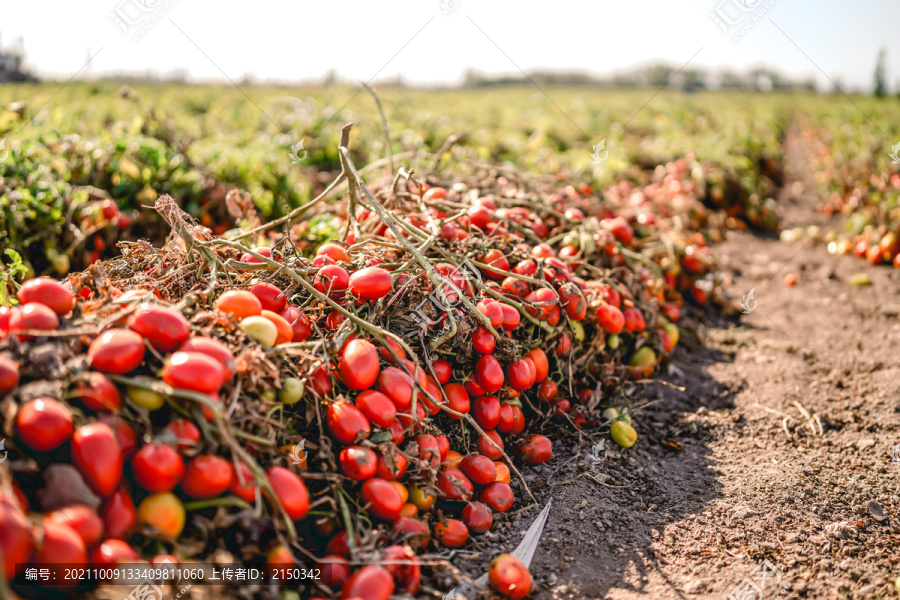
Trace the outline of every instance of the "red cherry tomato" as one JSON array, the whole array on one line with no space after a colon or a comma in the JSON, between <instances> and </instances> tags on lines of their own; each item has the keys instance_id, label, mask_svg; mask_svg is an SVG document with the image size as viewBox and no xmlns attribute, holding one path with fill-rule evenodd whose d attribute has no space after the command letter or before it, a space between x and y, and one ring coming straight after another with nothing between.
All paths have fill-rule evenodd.
<instances>
[{"instance_id":1,"label":"red cherry tomato","mask_svg":"<svg viewBox=\"0 0 900 600\"><path fill-rule=\"evenodd\" d=\"M540 402L548 403L556 397L558 392L558 386L552 379L547 379L539 386L537 395Z\"/></svg>"},{"instance_id":2,"label":"red cherry tomato","mask_svg":"<svg viewBox=\"0 0 900 600\"><path fill-rule=\"evenodd\" d=\"M502 367L497 359L490 355L483 355L477 362L475 368L475 381L480 388L487 394L491 394L500 390L504 383L505 379Z\"/></svg>"},{"instance_id":3,"label":"red cherry tomato","mask_svg":"<svg viewBox=\"0 0 900 600\"><path fill-rule=\"evenodd\" d=\"M190 327L187 320L180 311L166 307L156 307L151 311L145 311L141 308L135 312L129 326L132 330L140 335L159 351L163 353L172 352L188 339L190 332Z\"/></svg>"},{"instance_id":4,"label":"red cherry tomato","mask_svg":"<svg viewBox=\"0 0 900 600\"><path fill-rule=\"evenodd\" d=\"M389 600L393 593L395 586L393 578L385 568L375 565L366 565L361 568L345 582L341 598L343 600Z\"/></svg>"},{"instance_id":5,"label":"red cherry tomato","mask_svg":"<svg viewBox=\"0 0 900 600\"><path fill-rule=\"evenodd\" d=\"M477 305L478 310L483 314L490 319L492 327L496 328L501 327L504 321L502 306L499 302L487 298L480 301Z\"/></svg>"},{"instance_id":6,"label":"red cherry tomato","mask_svg":"<svg viewBox=\"0 0 900 600\"><path fill-rule=\"evenodd\" d=\"M234 356L230 349L221 342L212 338L200 336L188 338L178 349L184 352L197 352L208 356L218 361L225 371L228 379L235 373L236 367Z\"/></svg>"},{"instance_id":7,"label":"red cherry tomato","mask_svg":"<svg viewBox=\"0 0 900 600\"><path fill-rule=\"evenodd\" d=\"M280 314L291 326L293 331L292 342L302 342L307 340L311 333L311 324L309 318L297 307L290 306L284 309Z\"/></svg>"},{"instance_id":8,"label":"red cherry tomato","mask_svg":"<svg viewBox=\"0 0 900 600\"><path fill-rule=\"evenodd\" d=\"M450 379L452 375L452 368L449 362L442 359L438 359L433 362L431 366L439 383L444 386Z\"/></svg>"},{"instance_id":9,"label":"red cherry tomato","mask_svg":"<svg viewBox=\"0 0 900 600\"><path fill-rule=\"evenodd\" d=\"M517 406L512 404L502 404L500 414L500 421L497 427L498 431L505 434L513 433L519 423L524 423L524 416L521 409Z\"/></svg>"},{"instance_id":10,"label":"red cherry tomato","mask_svg":"<svg viewBox=\"0 0 900 600\"><path fill-rule=\"evenodd\" d=\"M434 437L439 449L439 454L440 462L444 462L447 458L449 451L449 441L446 435L440 434Z\"/></svg>"},{"instance_id":11,"label":"red cherry tomato","mask_svg":"<svg viewBox=\"0 0 900 600\"><path fill-rule=\"evenodd\" d=\"M30 331L52 331L58 329L59 321L57 314L52 310L43 304L32 302L13 309L10 314L9 321L9 333L16 333L18 338L21 340L31 339L31 335L22 334L17 332Z\"/></svg>"},{"instance_id":12,"label":"red cherry tomato","mask_svg":"<svg viewBox=\"0 0 900 600\"><path fill-rule=\"evenodd\" d=\"M521 316L519 312L516 308L505 304L501 304L504 319L502 325L506 331L512 331L517 328L521 321Z\"/></svg>"},{"instance_id":13,"label":"red cherry tomato","mask_svg":"<svg viewBox=\"0 0 900 600\"><path fill-rule=\"evenodd\" d=\"M550 440L542 435L535 434L527 437L525 443L520 449L519 454L527 463L532 465L541 464L548 461L552 456L552 446Z\"/></svg>"},{"instance_id":14,"label":"red cherry tomato","mask_svg":"<svg viewBox=\"0 0 900 600\"><path fill-rule=\"evenodd\" d=\"M49 452L56 449L64 443L72 436L74 428L72 415L68 408L54 399L46 398L39 398L23 404L16 416L16 432L20 441L27 447L37 452Z\"/></svg>"},{"instance_id":15,"label":"red cherry tomato","mask_svg":"<svg viewBox=\"0 0 900 600\"><path fill-rule=\"evenodd\" d=\"M261 306L261 310L268 310L272 312L280 313L286 309L287 299L282 290L276 286L272 284L264 282L257 282L249 287L248 291L256 297L259 301Z\"/></svg>"},{"instance_id":16,"label":"red cherry tomato","mask_svg":"<svg viewBox=\"0 0 900 600\"><path fill-rule=\"evenodd\" d=\"M389 397L399 411L408 411L412 404L413 382L412 378L401 369L397 367L387 367L380 371L377 382L377 389Z\"/></svg>"},{"instance_id":17,"label":"red cherry tomato","mask_svg":"<svg viewBox=\"0 0 900 600\"><path fill-rule=\"evenodd\" d=\"M634 307L630 307L623 311L624 323L624 329L631 333L635 333L644 331L646 324L643 316L640 310Z\"/></svg>"},{"instance_id":18,"label":"red cherry tomato","mask_svg":"<svg viewBox=\"0 0 900 600\"><path fill-rule=\"evenodd\" d=\"M326 256L337 262L341 262L350 263L351 261L347 250L342 246L331 243L325 243L317 249L316 256Z\"/></svg>"},{"instance_id":19,"label":"red cherry tomato","mask_svg":"<svg viewBox=\"0 0 900 600\"><path fill-rule=\"evenodd\" d=\"M489 507L481 502L471 502L462 510L462 521L466 526L470 533L477 534L483 533L490 530L492 523L492 513Z\"/></svg>"},{"instance_id":20,"label":"red cherry tomato","mask_svg":"<svg viewBox=\"0 0 900 600\"><path fill-rule=\"evenodd\" d=\"M361 490L361 497L364 504L368 506L367 511L375 518L391 522L399 516L403 505L403 498L395 486L390 482L380 478L374 477L363 482Z\"/></svg>"},{"instance_id":21,"label":"red cherry tomato","mask_svg":"<svg viewBox=\"0 0 900 600\"><path fill-rule=\"evenodd\" d=\"M127 543L121 540L113 539L107 539L94 549L91 555L91 562L94 567L112 567L120 563L134 563L138 561L140 557L134 549Z\"/></svg>"},{"instance_id":22,"label":"red cherry tomato","mask_svg":"<svg viewBox=\"0 0 900 600\"><path fill-rule=\"evenodd\" d=\"M621 311L614 306L607 304L597 308L597 321L604 331L610 334L618 334L624 327L625 323L625 319Z\"/></svg>"},{"instance_id":23,"label":"red cherry tomato","mask_svg":"<svg viewBox=\"0 0 900 600\"><path fill-rule=\"evenodd\" d=\"M93 412L111 412L116 413L121 409L122 399L117 387L105 376L98 372L89 372L87 376L87 381L78 381L75 391L84 407Z\"/></svg>"},{"instance_id":24,"label":"red cherry tomato","mask_svg":"<svg viewBox=\"0 0 900 600\"><path fill-rule=\"evenodd\" d=\"M441 461L441 454L440 447L436 438L429 434L421 434L416 436L414 441L418 446L418 457L432 466L437 466Z\"/></svg>"},{"instance_id":25,"label":"red cherry tomato","mask_svg":"<svg viewBox=\"0 0 900 600\"><path fill-rule=\"evenodd\" d=\"M507 512L512 507L514 500L513 492L510 486L502 482L496 481L489 484L483 489L479 495L479 500L487 505L493 510L497 512Z\"/></svg>"},{"instance_id":26,"label":"red cherry tomato","mask_svg":"<svg viewBox=\"0 0 900 600\"><path fill-rule=\"evenodd\" d=\"M389 450L383 454L379 455L377 459L376 475L382 479L391 480L396 480L402 477L405 473L408 465L408 461L404 455L398 451L394 450Z\"/></svg>"},{"instance_id":27,"label":"red cherry tomato","mask_svg":"<svg viewBox=\"0 0 900 600\"><path fill-rule=\"evenodd\" d=\"M276 496L287 513L293 520L299 520L305 516L309 507L309 498L306 486L300 477L286 468L275 466L268 469L267 479Z\"/></svg>"},{"instance_id":28,"label":"red cherry tomato","mask_svg":"<svg viewBox=\"0 0 900 600\"><path fill-rule=\"evenodd\" d=\"M19 368L17 363L5 357L0 356L0 398L17 387L19 382Z\"/></svg>"},{"instance_id":29,"label":"red cherry tomato","mask_svg":"<svg viewBox=\"0 0 900 600\"><path fill-rule=\"evenodd\" d=\"M503 455L501 451L504 447L502 439L496 431L492 430L485 432L486 436L480 436L476 443L477 448L479 453L494 461L499 460ZM501 449L497 449L494 445L489 442L487 438L489 438Z\"/></svg>"},{"instance_id":30,"label":"red cherry tomato","mask_svg":"<svg viewBox=\"0 0 900 600\"><path fill-rule=\"evenodd\" d=\"M489 585L495 590L511 600L521 600L530 594L532 585L529 571L519 560L509 554L501 554L492 561L489 568Z\"/></svg>"},{"instance_id":31,"label":"red cherry tomato","mask_svg":"<svg viewBox=\"0 0 900 600\"><path fill-rule=\"evenodd\" d=\"M362 412L370 422L380 427L389 427L397 415L397 410L394 404L389 397L381 392L374 390L365 390L358 395L356 399L356 405Z\"/></svg>"},{"instance_id":32,"label":"red cherry tomato","mask_svg":"<svg viewBox=\"0 0 900 600\"><path fill-rule=\"evenodd\" d=\"M437 522L434 527L434 537L438 542L444 546L453 548L463 546L468 539L469 535L468 529L464 523L456 519L447 519L445 523Z\"/></svg>"},{"instance_id":33,"label":"red cherry tomato","mask_svg":"<svg viewBox=\"0 0 900 600\"><path fill-rule=\"evenodd\" d=\"M562 285L559 290L559 297L566 313L571 319L578 321L582 320L586 316L587 310L587 303L578 285L570 282Z\"/></svg>"},{"instance_id":34,"label":"red cherry tomato","mask_svg":"<svg viewBox=\"0 0 900 600\"><path fill-rule=\"evenodd\" d=\"M438 489L443 493L444 497L450 500L459 500L466 501L470 499L474 492L474 488L472 484L460 469L452 467L446 467L438 474L437 485Z\"/></svg>"},{"instance_id":35,"label":"red cherry tomato","mask_svg":"<svg viewBox=\"0 0 900 600\"><path fill-rule=\"evenodd\" d=\"M345 270L339 266L335 265L326 265L319 270L314 279L314 286L319 293L324 293L330 296L335 297L342 296L349 286L349 276Z\"/></svg>"},{"instance_id":36,"label":"red cherry tomato","mask_svg":"<svg viewBox=\"0 0 900 600\"><path fill-rule=\"evenodd\" d=\"M408 546L391 545L384 549L381 556L385 568L392 576L397 587L414 597L419 589L421 578L421 569L414 551Z\"/></svg>"},{"instance_id":37,"label":"red cherry tomato","mask_svg":"<svg viewBox=\"0 0 900 600\"><path fill-rule=\"evenodd\" d=\"M182 479L185 473L185 466L181 455L171 447L160 443L151 443L140 448L132 459L132 472L135 482L150 493L167 492L173 490Z\"/></svg>"},{"instance_id":38,"label":"red cherry tomato","mask_svg":"<svg viewBox=\"0 0 900 600\"><path fill-rule=\"evenodd\" d=\"M350 293L355 296L364 300L377 300L387 295L392 290L392 281L390 273L386 270L379 267L374 266L364 268L357 271L350 275L348 284Z\"/></svg>"},{"instance_id":39,"label":"red cherry tomato","mask_svg":"<svg viewBox=\"0 0 900 600\"><path fill-rule=\"evenodd\" d=\"M105 503L102 510L103 526L101 530L105 529L107 536L111 538L121 538L127 534L137 524L137 510L133 501L129 493L121 489L117 489Z\"/></svg>"},{"instance_id":40,"label":"red cherry tomato","mask_svg":"<svg viewBox=\"0 0 900 600\"><path fill-rule=\"evenodd\" d=\"M474 331L470 334L474 350L480 354L490 354L494 351L495 345L495 338L487 329L479 325Z\"/></svg>"},{"instance_id":41,"label":"red cherry tomato","mask_svg":"<svg viewBox=\"0 0 900 600\"><path fill-rule=\"evenodd\" d=\"M364 390L369 388L377 381L380 371L379 354L375 346L366 340L354 339L344 347L338 367L342 382L353 390Z\"/></svg>"},{"instance_id":42,"label":"red cherry tomato","mask_svg":"<svg viewBox=\"0 0 900 600\"><path fill-rule=\"evenodd\" d=\"M72 462L95 492L103 498L108 497L117 487L122 478L123 464L123 458L114 432L108 425L101 423L91 423L79 427L72 436L71 447Z\"/></svg>"},{"instance_id":43,"label":"red cherry tomato","mask_svg":"<svg viewBox=\"0 0 900 600\"><path fill-rule=\"evenodd\" d=\"M137 437L133 429L129 423L123 419L114 415L106 414L99 417L99 422L106 424L113 430L119 447L124 459L130 458L137 445Z\"/></svg>"},{"instance_id":44,"label":"red cherry tomato","mask_svg":"<svg viewBox=\"0 0 900 600\"><path fill-rule=\"evenodd\" d=\"M375 476L378 462L378 459L374 451L361 446L350 446L343 449L340 453L339 458L339 462L342 472L351 479L359 481L367 479Z\"/></svg>"},{"instance_id":45,"label":"red cherry tomato","mask_svg":"<svg viewBox=\"0 0 900 600\"><path fill-rule=\"evenodd\" d=\"M39 303L49 308L59 316L66 316L71 310L75 301L74 295L61 283L49 277L40 277L24 282L17 292L17 297L21 305L29 303Z\"/></svg>"},{"instance_id":46,"label":"red cherry tomato","mask_svg":"<svg viewBox=\"0 0 900 600\"><path fill-rule=\"evenodd\" d=\"M256 494L258 487L250 467L243 462L238 462L235 471L235 475L231 487L231 493L248 503L254 503L256 498Z\"/></svg>"},{"instance_id":47,"label":"red cherry tomato","mask_svg":"<svg viewBox=\"0 0 900 600\"><path fill-rule=\"evenodd\" d=\"M506 380L510 386L515 390L520 391L527 389L533 386L535 382L535 374L533 368L533 363L530 365L528 359L510 363L507 368L506 375Z\"/></svg>"},{"instance_id":48,"label":"red cherry tomato","mask_svg":"<svg viewBox=\"0 0 900 600\"><path fill-rule=\"evenodd\" d=\"M40 563L49 564L65 564L78 565L86 563L88 559L87 551L84 541L74 529L68 525L56 522L49 522L45 520L43 524L43 536L38 545L37 559Z\"/></svg>"},{"instance_id":49,"label":"red cherry tomato","mask_svg":"<svg viewBox=\"0 0 900 600\"><path fill-rule=\"evenodd\" d=\"M497 473L495 464L492 460L485 456L481 455L472 455L462 459L459 467L463 474L474 483L478 485L486 485L496 480Z\"/></svg>"},{"instance_id":50,"label":"red cherry tomato","mask_svg":"<svg viewBox=\"0 0 900 600\"><path fill-rule=\"evenodd\" d=\"M537 348L530 351L525 356L530 359L535 367L536 371L535 378L535 382L540 383L549 375L549 362L544 351L539 348Z\"/></svg>"},{"instance_id":51,"label":"red cherry tomato","mask_svg":"<svg viewBox=\"0 0 900 600\"><path fill-rule=\"evenodd\" d=\"M136 332L126 329L111 329L104 332L90 344L88 351L88 361L93 368L104 373L125 374L133 370L139 366L144 357L145 349L143 338Z\"/></svg>"},{"instance_id":52,"label":"red cherry tomato","mask_svg":"<svg viewBox=\"0 0 900 600\"><path fill-rule=\"evenodd\" d=\"M230 488L234 480L234 469L231 461L216 455L202 455L194 458L187 464L179 488L187 496L194 499L203 499L216 497L222 494Z\"/></svg>"},{"instance_id":53,"label":"red cherry tomato","mask_svg":"<svg viewBox=\"0 0 900 600\"><path fill-rule=\"evenodd\" d=\"M171 355L166 361L163 367L162 374L163 380L172 387L194 391L207 394L217 393L228 379L228 375L225 369L219 361L209 355L198 352L190 352L178 351Z\"/></svg>"},{"instance_id":54,"label":"red cherry tomato","mask_svg":"<svg viewBox=\"0 0 900 600\"><path fill-rule=\"evenodd\" d=\"M442 387L447 398L447 407L456 412L463 414L469 413L470 409L470 401L469 396L464 387L457 383L448 383ZM461 418L448 412L450 418L456 420Z\"/></svg>"},{"instance_id":55,"label":"red cherry tomato","mask_svg":"<svg viewBox=\"0 0 900 600\"><path fill-rule=\"evenodd\" d=\"M165 429L179 449L189 449L200 444L201 435L199 430L195 424L185 419L177 419L170 422Z\"/></svg>"},{"instance_id":56,"label":"red cherry tomato","mask_svg":"<svg viewBox=\"0 0 900 600\"><path fill-rule=\"evenodd\" d=\"M86 546L92 547L102 539L104 531L104 523L100 516L88 506L80 504L75 504L62 507L47 514L45 521L64 524L69 526L79 534Z\"/></svg>"},{"instance_id":57,"label":"red cherry tomato","mask_svg":"<svg viewBox=\"0 0 900 600\"><path fill-rule=\"evenodd\" d=\"M30 526L23 513L8 500L0 496L0 555L7 581L11 579L13 574L21 574L34 548L34 541Z\"/></svg>"},{"instance_id":58,"label":"red cherry tomato","mask_svg":"<svg viewBox=\"0 0 900 600\"><path fill-rule=\"evenodd\" d=\"M328 408L326 414L326 424L333 437L342 444L353 444L368 437L370 430L370 423L360 409L346 402L334 402Z\"/></svg>"},{"instance_id":59,"label":"red cherry tomato","mask_svg":"<svg viewBox=\"0 0 900 600\"><path fill-rule=\"evenodd\" d=\"M480 427L485 430L490 430L496 428L500 421L501 405L497 397L492 395L486 395L476 399L472 405L472 415Z\"/></svg>"}]
</instances>

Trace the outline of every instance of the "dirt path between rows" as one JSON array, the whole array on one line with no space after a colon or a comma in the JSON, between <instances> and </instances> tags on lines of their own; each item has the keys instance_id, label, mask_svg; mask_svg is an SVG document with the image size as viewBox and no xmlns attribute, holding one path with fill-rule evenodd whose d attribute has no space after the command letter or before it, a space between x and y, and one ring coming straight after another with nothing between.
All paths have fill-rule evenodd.
<instances>
[{"instance_id":1,"label":"dirt path between rows","mask_svg":"<svg viewBox=\"0 0 900 600\"><path fill-rule=\"evenodd\" d=\"M639 443L598 466L589 459L590 448L554 447L556 457L533 476L540 501L553 494L555 503L532 567L542 598L681 598L745 600L808 598L892 598L899 559L900 463L892 462L892 449L900 440L897 411L900 382L900 356L892 350L900 338L900 279L895 269L870 266L856 257L831 257L820 242L788 243L736 231L714 250L723 266L735 274L733 289L738 296L755 289L756 308L739 323L725 321L705 331L703 345L682 344L665 379L687 389L683 392L656 384L645 389L649 399L661 400L637 420ZM780 199L785 225L837 225L817 213L810 172L797 138L791 133L785 143L787 182ZM856 288L847 283L850 275L868 272L874 285ZM799 284L786 288L782 279L789 271L798 274ZM546 481L563 482L584 472L595 473L564 485L548 486ZM521 518L526 526L538 511L527 511Z\"/></svg>"}]
</instances>

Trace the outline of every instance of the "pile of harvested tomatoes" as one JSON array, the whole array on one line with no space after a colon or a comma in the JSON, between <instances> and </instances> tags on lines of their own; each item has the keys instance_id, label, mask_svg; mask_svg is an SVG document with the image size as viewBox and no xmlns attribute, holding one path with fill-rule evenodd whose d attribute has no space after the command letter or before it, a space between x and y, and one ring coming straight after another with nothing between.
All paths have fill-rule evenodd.
<instances>
[{"instance_id":1,"label":"pile of harvested tomatoes","mask_svg":"<svg viewBox=\"0 0 900 600\"><path fill-rule=\"evenodd\" d=\"M321 580L294 582L305 596L386 599L393 593L436 592L428 576L446 567L446 548L459 548L534 499L518 469L543 463L553 456L551 438L573 428L610 435L624 449L636 442L626 385L648 377L677 343L683 299L704 304L719 287L700 234L685 235L686 216L705 209L690 187L665 183L676 195L654 192L654 202L635 189L614 210L588 189L567 189L543 203L513 181L495 176L490 186L461 183L445 188L409 182L401 194L388 186L371 195L360 181L349 199L330 209L345 233L306 252L295 235L255 232L216 237L169 205L156 203L174 233L162 249L143 243L121 243L122 256L60 281L43 277L24 282L13 307L0 307L0 411L9 459L0 465L0 542L5 580L22 596L38 597L40 586L23 580L24 565L218 561L225 552L233 563L280 565L300 563L321 568ZM501 555L490 566L490 586L512 599L531 592L529 571L511 555Z\"/></svg>"}]
</instances>

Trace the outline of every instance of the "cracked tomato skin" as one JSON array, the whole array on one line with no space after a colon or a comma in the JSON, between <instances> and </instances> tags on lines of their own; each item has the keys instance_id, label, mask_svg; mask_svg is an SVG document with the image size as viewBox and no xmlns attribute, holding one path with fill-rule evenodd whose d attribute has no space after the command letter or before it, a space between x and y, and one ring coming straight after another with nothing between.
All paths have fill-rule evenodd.
<instances>
[{"instance_id":1,"label":"cracked tomato skin","mask_svg":"<svg viewBox=\"0 0 900 600\"><path fill-rule=\"evenodd\" d=\"M501 554L492 560L489 569L489 584L493 589L511 600L519 600L526 597L531 591L531 578L528 569L517 559L509 554Z\"/></svg>"},{"instance_id":2,"label":"cracked tomato skin","mask_svg":"<svg viewBox=\"0 0 900 600\"><path fill-rule=\"evenodd\" d=\"M413 596L417 593L421 579L421 569L414 551L408 546L391 545L382 551L382 560L388 563L383 566L392 576L398 588Z\"/></svg>"}]
</instances>

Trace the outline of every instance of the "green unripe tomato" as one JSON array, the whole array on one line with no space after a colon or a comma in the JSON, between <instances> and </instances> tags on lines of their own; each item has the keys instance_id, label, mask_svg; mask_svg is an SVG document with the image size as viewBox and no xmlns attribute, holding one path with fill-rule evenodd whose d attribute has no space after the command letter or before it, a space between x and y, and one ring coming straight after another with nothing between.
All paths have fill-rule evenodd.
<instances>
[{"instance_id":1,"label":"green unripe tomato","mask_svg":"<svg viewBox=\"0 0 900 600\"><path fill-rule=\"evenodd\" d=\"M607 336L607 346L611 349L615 350L619 347L621 339L618 334L612 334Z\"/></svg>"},{"instance_id":2,"label":"green unripe tomato","mask_svg":"<svg viewBox=\"0 0 900 600\"><path fill-rule=\"evenodd\" d=\"M152 411L160 409L165 403L165 396L151 390L144 389L137 387L129 386L126 390L126 397L130 402L136 406ZM152 382L152 380L143 376L139 376L143 381Z\"/></svg>"},{"instance_id":3,"label":"green unripe tomato","mask_svg":"<svg viewBox=\"0 0 900 600\"><path fill-rule=\"evenodd\" d=\"M279 399L285 404L292 405L301 400L304 394L304 384L302 380L293 377L289 377L284 379L281 390L279 392Z\"/></svg>"}]
</instances>

